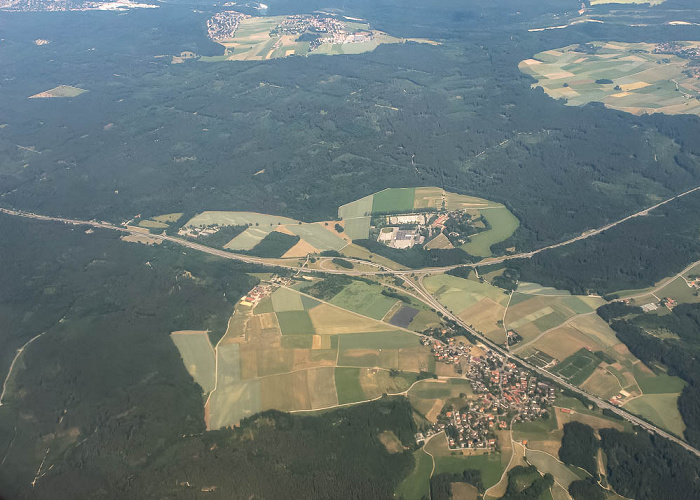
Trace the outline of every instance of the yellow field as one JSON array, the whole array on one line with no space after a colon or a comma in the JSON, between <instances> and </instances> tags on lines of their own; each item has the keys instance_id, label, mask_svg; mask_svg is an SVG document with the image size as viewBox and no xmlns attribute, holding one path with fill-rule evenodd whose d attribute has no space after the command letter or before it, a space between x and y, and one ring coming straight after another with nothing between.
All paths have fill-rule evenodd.
<instances>
[{"instance_id":1,"label":"yellow field","mask_svg":"<svg viewBox=\"0 0 700 500\"><path fill-rule=\"evenodd\" d=\"M316 333L320 335L329 335L355 333L376 332L386 331L389 327L389 325L353 313L344 309L327 304L321 304L309 310L309 314Z\"/></svg>"}]
</instances>

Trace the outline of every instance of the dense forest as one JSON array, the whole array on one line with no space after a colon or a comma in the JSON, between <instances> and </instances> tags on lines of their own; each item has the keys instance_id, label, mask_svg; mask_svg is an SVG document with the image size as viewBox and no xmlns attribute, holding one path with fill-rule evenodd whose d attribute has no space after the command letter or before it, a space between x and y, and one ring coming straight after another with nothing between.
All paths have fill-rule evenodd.
<instances>
[{"instance_id":1,"label":"dense forest","mask_svg":"<svg viewBox=\"0 0 700 500\"><path fill-rule=\"evenodd\" d=\"M305 221L334 218L339 205L386 187L432 185L505 203L522 223L516 235L496 248L530 249L614 220L700 182L699 118L692 116L635 116L593 105L574 109L529 87L534 80L518 71L518 63L541 50L613 36L619 39L670 39L682 28L657 23L642 32L623 23L595 26L585 22L560 31L530 32L526 30L575 16L580 3L574 0L466 2L458 0L435 2L384 0L381 5L365 0L353 3L350 15L368 18L375 27L398 36L436 38L442 45L402 44L381 46L374 52L354 56L291 58L255 63L207 63L192 61L177 66L161 55L188 50L213 56L222 49L206 39L205 20L212 9L203 5L196 13L182 5L166 5L154 12L131 12L121 17L78 12L68 16L29 15L32 23L5 23L0 113L5 127L0 134L0 191L5 205L49 213L117 221L142 214L238 209L288 215ZM27 100L28 96L59 83L79 85L90 91L75 99ZM326 3L289 1L273 5L270 14L332 7ZM654 20L674 19L670 10L654 9ZM40 37L54 40L39 50L33 42ZM685 36L698 36L698 27L682 27ZM81 36L62 37L66 30Z\"/></svg>"},{"instance_id":2,"label":"dense forest","mask_svg":"<svg viewBox=\"0 0 700 500\"><path fill-rule=\"evenodd\" d=\"M613 429L600 429L602 448L607 457L607 465L608 479L614 490L624 497L639 500L670 500L700 498L700 459L677 445L663 438L652 435L640 430L636 434L622 433Z\"/></svg>"},{"instance_id":3,"label":"dense forest","mask_svg":"<svg viewBox=\"0 0 700 500\"><path fill-rule=\"evenodd\" d=\"M597 292L603 294L611 294L615 291L648 287L665 277L679 272L689 264L700 259L700 241L697 236L700 225L700 191L662 206L644 216L633 219L600 234L564 247L546 251L535 255L530 259L509 262L509 266L519 270L521 280L535 282L579 293Z\"/></svg>"},{"instance_id":4,"label":"dense forest","mask_svg":"<svg viewBox=\"0 0 700 500\"><path fill-rule=\"evenodd\" d=\"M559 453L559 457L562 462L579 467L587 471L594 476L597 474L597 451L599 447L598 441L592 428L579 422L571 422L564 425L564 432Z\"/></svg>"}]
</instances>

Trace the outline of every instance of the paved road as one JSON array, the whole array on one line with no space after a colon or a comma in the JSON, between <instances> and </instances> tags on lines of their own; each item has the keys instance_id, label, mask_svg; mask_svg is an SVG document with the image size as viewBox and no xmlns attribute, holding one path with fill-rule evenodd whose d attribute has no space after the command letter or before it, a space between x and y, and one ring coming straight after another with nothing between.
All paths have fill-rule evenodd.
<instances>
[{"instance_id":1,"label":"paved road","mask_svg":"<svg viewBox=\"0 0 700 500\"><path fill-rule=\"evenodd\" d=\"M460 265L396 271L374 263L377 271L338 270L301 268L297 265L282 265L269 259L241 255L213 248L180 238L166 235L148 234L151 239L171 242L188 248L224 258L269 267L281 267L307 273L316 273L352 275L392 275L403 279L406 284L415 290L416 294L435 309L464 328L486 345L506 358L543 377L556 382L561 386L585 397L600 407L611 411L626 420L651 432L675 442L700 458L700 451L684 441L608 402L590 394L575 386L558 376L516 357L472 328L437 301L422 285L423 278L430 274L442 273ZM571 239L532 251L495 258L487 258L472 264L472 266L502 263L508 260L531 257L544 251L565 246L594 236L636 217L645 216L651 211L663 205L700 190L700 185L645 209L599 228L587 231ZM92 221L48 216L4 208L0 208L0 213L32 219L113 230L128 234L144 236L144 232L103 221ZM346 258L346 260L367 265L367 262L356 259ZM411 279L411 275L417 276L417 283Z\"/></svg>"}]
</instances>

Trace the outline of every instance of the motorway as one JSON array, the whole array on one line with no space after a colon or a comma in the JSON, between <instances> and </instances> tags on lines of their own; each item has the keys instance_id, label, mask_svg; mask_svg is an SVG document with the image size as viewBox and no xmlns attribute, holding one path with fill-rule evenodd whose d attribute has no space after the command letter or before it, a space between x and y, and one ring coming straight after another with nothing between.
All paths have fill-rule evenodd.
<instances>
[{"instance_id":1,"label":"motorway","mask_svg":"<svg viewBox=\"0 0 700 500\"><path fill-rule=\"evenodd\" d=\"M407 270L394 270L380 265L357 259L344 259L351 261L376 267L377 271L364 271L341 269L313 269L291 265L284 265L267 259L237 254L203 245L184 239L163 234L146 234L141 230L117 225L103 221L89 221L36 214L19 210L0 208L0 212L9 215L50 222L57 222L79 226L87 226L140 236L147 236L153 240L166 241L191 249L226 259L268 267L287 268L298 272L351 275L388 275L400 278L421 298L434 309L461 326L486 345L508 359L588 399L603 409L607 409L633 424L672 441L699 457L700 451L686 442L608 402L586 392L556 375L516 357L475 330L437 301L422 285L422 280L426 275L442 273L446 271L463 265ZM645 209L597 229L589 230L571 239L532 251L495 258L489 258L467 265L473 267L480 265L496 264L519 258L529 258L544 251L568 245L596 235L634 218L647 215L651 211L665 204L700 190L700 185ZM415 281L410 276L416 276Z\"/></svg>"}]
</instances>

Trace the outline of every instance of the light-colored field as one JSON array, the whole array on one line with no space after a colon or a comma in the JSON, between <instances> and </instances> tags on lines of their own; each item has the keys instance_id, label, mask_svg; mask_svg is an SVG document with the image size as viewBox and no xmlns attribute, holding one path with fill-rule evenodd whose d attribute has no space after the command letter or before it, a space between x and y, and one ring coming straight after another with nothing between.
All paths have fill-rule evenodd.
<instances>
[{"instance_id":1,"label":"light-colored field","mask_svg":"<svg viewBox=\"0 0 700 500\"><path fill-rule=\"evenodd\" d=\"M555 409L556 422L559 429L563 429L564 425L571 422L579 422L598 430L606 428L611 428L622 432L628 430L630 426L624 422L610 418L591 414L573 410L569 413L563 413L561 408L557 407Z\"/></svg>"},{"instance_id":2,"label":"light-colored field","mask_svg":"<svg viewBox=\"0 0 700 500\"><path fill-rule=\"evenodd\" d=\"M623 388L616 377L604 368L598 367L594 372L581 386L586 391L601 398L606 400L619 393Z\"/></svg>"},{"instance_id":3,"label":"light-colored field","mask_svg":"<svg viewBox=\"0 0 700 500\"><path fill-rule=\"evenodd\" d=\"M297 292L287 288L279 288L272 293L271 298L274 312L295 311L301 311L305 309L302 302L302 296Z\"/></svg>"},{"instance_id":4,"label":"light-colored field","mask_svg":"<svg viewBox=\"0 0 700 500\"><path fill-rule=\"evenodd\" d=\"M372 213L408 212L414 209L415 188L389 188L374 194L372 208Z\"/></svg>"},{"instance_id":5,"label":"light-colored field","mask_svg":"<svg viewBox=\"0 0 700 500\"><path fill-rule=\"evenodd\" d=\"M305 257L310 254L318 253L319 249L314 247L305 240L301 239L291 248L284 254L283 253L282 258L292 258Z\"/></svg>"},{"instance_id":6,"label":"light-colored field","mask_svg":"<svg viewBox=\"0 0 700 500\"><path fill-rule=\"evenodd\" d=\"M315 248L321 251L330 250L334 250L338 251L348 244L346 241L334 231L332 227L328 228L319 223L314 223L310 224L291 224L284 227L293 234L301 237L305 241Z\"/></svg>"},{"instance_id":7,"label":"light-colored field","mask_svg":"<svg viewBox=\"0 0 700 500\"><path fill-rule=\"evenodd\" d=\"M506 330L498 322L503 320L506 308L502 305L489 298L484 298L475 304L463 310L458 314L459 318L475 328L491 340L498 343L505 343Z\"/></svg>"},{"instance_id":8,"label":"light-colored field","mask_svg":"<svg viewBox=\"0 0 700 500\"><path fill-rule=\"evenodd\" d=\"M677 402L679 394L645 394L628 402L624 407L626 410L644 417L655 424L679 436L683 436L685 425L681 416L678 410Z\"/></svg>"},{"instance_id":9,"label":"light-colored field","mask_svg":"<svg viewBox=\"0 0 700 500\"><path fill-rule=\"evenodd\" d=\"M188 371L193 378L200 386L205 394L214 389L216 376L215 371L215 360L214 351L206 331L180 331L171 333L171 338L178 349L185 365Z\"/></svg>"},{"instance_id":10,"label":"light-colored field","mask_svg":"<svg viewBox=\"0 0 700 500\"><path fill-rule=\"evenodd\" d=\"M526 459L532 464L542 473L550 473L554 477L555 481L567 489L571 482L587 477L587 474L579 470L576 472L552 456L542 451L528 449L526 452Z\"/></svg>"},{"instance_id":11,"label":"light-colored field","mask_svg":"<svg viewBox=\"0 0 700 500\"><path fill-rule=\"evenodd\" d=\"M195 216L183 225L186 227L197 227L217 225L224 226L240 226L251 225L255 227L274 228L279 225L297 224L299 222L287 217L249 212L208 211L207 211L205 211Z\"/></svg>"},{"instance_id":12,"label":"light-colored field","mask_svg":"<svg viewBox=\"0 0 700 500\"><path fill-rule=\"evenodd\" d=\"M69 98L76 97L89 91L86 90L66 85L59 85L59 86L43 92L38 93L29 97L30 99L41 98Z\"/></svg>"},{"instance_id":13,"label":"light-colored field","mask_svg":"<svg viewBox=\"0 0 700 500\"><path fill-rule=\"evenodd\" d=\"M479 257L488 257L492 255L491 246L505 240L511 236L519 226L519 221L506 207L501 205L501 206L484 209L480 211L481 215L487 220L491 228L485 231L476 234L470 237L470 241L461 247L463 250L472 255Z\"/></svg>"},{"instance_id":14,"label":"light-colored field","mask_svg":"<svg viewBox=\"0 0 700 500\"><path fill-rule=\"evenodd\" d=\"M158 222L167 223L173 223L178 221L184 214L182 213L172 213L168 214L165 214L150 218L153 220Z\"/></svg>"},{"instance_id":15,"label":"light-colored field","mask_svg":"<svg viewBox=\"0 0 700 500\"><path fill-rule=\"evenodd\" d=\"M427 243L424 248L429 250L434 249L453 249L454 247L447 237L444 233L440 233L440 234Z\"/></svg>"},{"instance_id":16,"label":"light-colored field","mask_svg":"<svg viewBox=\"0 0 700 500\"><path fill-rule=\"evenodd\" d=\"M350 285L346 286L341 292L331 299L330 303L338 306L378 320L381 320L398 300L381 295L381 287L370 285L366 283L358 281L353 281Z\"/></svg>"},{"instance_id":17,"label":"light-colored field","mask_svg":"<svg viewBox=\"0 0 700 500\"><path fill-rule=\"evenodd\" d=\"M165 229L169 227L169 225L165 223L156 221L154 220L143 220L139 222L139 226L151 229Z\"/></svg>"},{"instance_id":18,"label":"light-colored field","mask_svg":"<svg viewBox=\"0 0 700 500\"><path fill-rule=\"evenodd\" d=\"M594 48L594 53L580 52L578 44L536 54L533 58L521 62L519 68L539 81L532 86L541 86L552 98L566 98L566 105L583 105L593 101L603 103L609 107L635 114L654 113L677 114L700 114L700 80L686 73L690 60L670 54L654 53L656 45L647 43L593 42L588 45ZM697 47L700 42L677 42L687 47Z\"/></svg>"},{"instance_id":19,"label":"light-colored field","mask_svg":"<svg viewBox=\"0 0 700 500\"><path fill-rule=\"evenodd\" d=\"M457 314L485 298L488 298L501 305L505 306L508 301L508 295L504 294L502 290L487 283L482 283L469 279L465 279L445 274L428 276L424 279L423 283L430 293L437 297L440 302L446 307Z\"/></svg>"},{"instance_id":20,"label":"light-colored field","mask_svg":"<svg viewBox=\"0 0 700 500\"><path fill-rule=\"evenodd\" d=\"M225 249L236 250L251 250L259 243L270 233L276 228L272 227L266 226L264 227L249 227L230 241L224 246Z\"/></svg>"},{"instance_id":21,"label":"light-colored field","mask_svg":"<svg viewBox=\"0 0 700 500\"><path fill-rule=\"evenodd\" d=\"M315 330L317 334L322 335L348 334L352 333L375 332L386 331L388 326L381 322L359 316L343 309L326 304L322 304L309 310L309 314Z\"/></svg>"}]
</instances>

